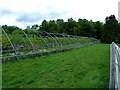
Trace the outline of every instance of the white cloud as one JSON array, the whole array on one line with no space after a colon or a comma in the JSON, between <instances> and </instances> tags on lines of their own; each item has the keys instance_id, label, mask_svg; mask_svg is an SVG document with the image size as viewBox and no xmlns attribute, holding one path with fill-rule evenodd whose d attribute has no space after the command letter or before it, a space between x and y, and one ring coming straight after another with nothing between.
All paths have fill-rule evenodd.
<instances>
[{"instance_id":1,"label":"white cloud","mask_svg":"<svg viewBox=\"0 0 120 90\"><path fill-rule=\"evenodd\" d=\"M95 21L99 20L103 22L106 16L108 16L112 14L115 14L117 18L118 16L118 1L120 0L0 0L0 23L1 25L5 24L12 25L16 25L20 27L26 27L27 25L38 24L36 23L40 24L40 22L44 19L50 20L51 19L63 18L65 20L71 17L72 17L77 20L79 18L84 18L90 20L91 18L94 22Z\"/></svg>"}]
</instances>

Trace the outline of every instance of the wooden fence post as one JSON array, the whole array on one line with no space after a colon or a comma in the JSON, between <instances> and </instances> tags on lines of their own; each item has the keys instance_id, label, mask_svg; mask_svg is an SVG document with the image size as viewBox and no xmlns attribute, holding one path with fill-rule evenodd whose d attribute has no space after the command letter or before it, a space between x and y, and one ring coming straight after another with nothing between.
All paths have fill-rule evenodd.
<instances>
[{"instance_id":1,"label":"wooden fence post","mask_svg":"<svg viewBox=\"0 0 120 90\"><path fill-rule=\"evenodd\" d=\"M114 90L112 89L119 90L120 90L120 49L113 41L112 44L110 46L110 76L109 89L112 90L110 89Z\"/></svg>"}]
</instances>

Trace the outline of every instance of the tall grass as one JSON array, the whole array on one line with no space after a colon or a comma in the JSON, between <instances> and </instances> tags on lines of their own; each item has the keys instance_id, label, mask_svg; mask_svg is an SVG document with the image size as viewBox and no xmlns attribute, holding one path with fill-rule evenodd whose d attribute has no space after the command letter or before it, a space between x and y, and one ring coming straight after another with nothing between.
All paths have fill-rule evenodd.
<instances>
[{"instance_id":1,"label":"tall grass","mask_svg":"<svg viewBox=\"0 0 120 90\"><path fill-rule=\"evenodd\" d=\"M2 76L3 74L3 88L108 88L109 84L109 45L107 44L98 44L100 45L95 45L82 48L66 52L53 54L50 55L33 58L25 59L8 63L4 64L3 65L3 71Z\"/></svg>"}]
</instances>

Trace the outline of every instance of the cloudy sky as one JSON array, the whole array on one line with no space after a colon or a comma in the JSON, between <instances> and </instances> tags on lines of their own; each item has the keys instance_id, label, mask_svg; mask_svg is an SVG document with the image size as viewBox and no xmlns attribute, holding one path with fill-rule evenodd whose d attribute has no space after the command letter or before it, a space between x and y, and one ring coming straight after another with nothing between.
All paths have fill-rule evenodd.
<instances>
[{"instance_id":1,"label":"cloudy sky","mask_svg":"<svg viewBox=\"0 0 120 90\"><path fill-rule=\"evenodd\" d=\"M41 23L44 19L48 20L64 19L65 22L67 19L72 17L75 21L76 20L79 18L86 19L90 20L91 19L94 21L99 21L104 22L105 17L110 15L113 14L118 18L118 1L120 0L0 0L0 25L5 25L5 24L9 25L13 25L18 26L21 28L26 28L26 26L37 24L40 25Z\"/></svg>"}]
</instances>

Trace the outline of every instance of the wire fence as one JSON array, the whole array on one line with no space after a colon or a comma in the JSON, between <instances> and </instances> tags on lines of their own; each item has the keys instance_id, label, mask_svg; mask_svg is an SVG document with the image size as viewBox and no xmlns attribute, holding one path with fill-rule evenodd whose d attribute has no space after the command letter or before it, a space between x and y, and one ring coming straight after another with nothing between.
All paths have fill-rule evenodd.
<instances>
[{"instance_id":1,"label":"wire fence","mask_svg":"<svg viewBox=\"0 0 120 90\"><path fill-rule=\"evenodd\" d=\"M116 90L120 90L120 48L113 42L110 46L110 79L109 86L110 90L114 90L112 89Z\"/></svg>"}]
</instances>

